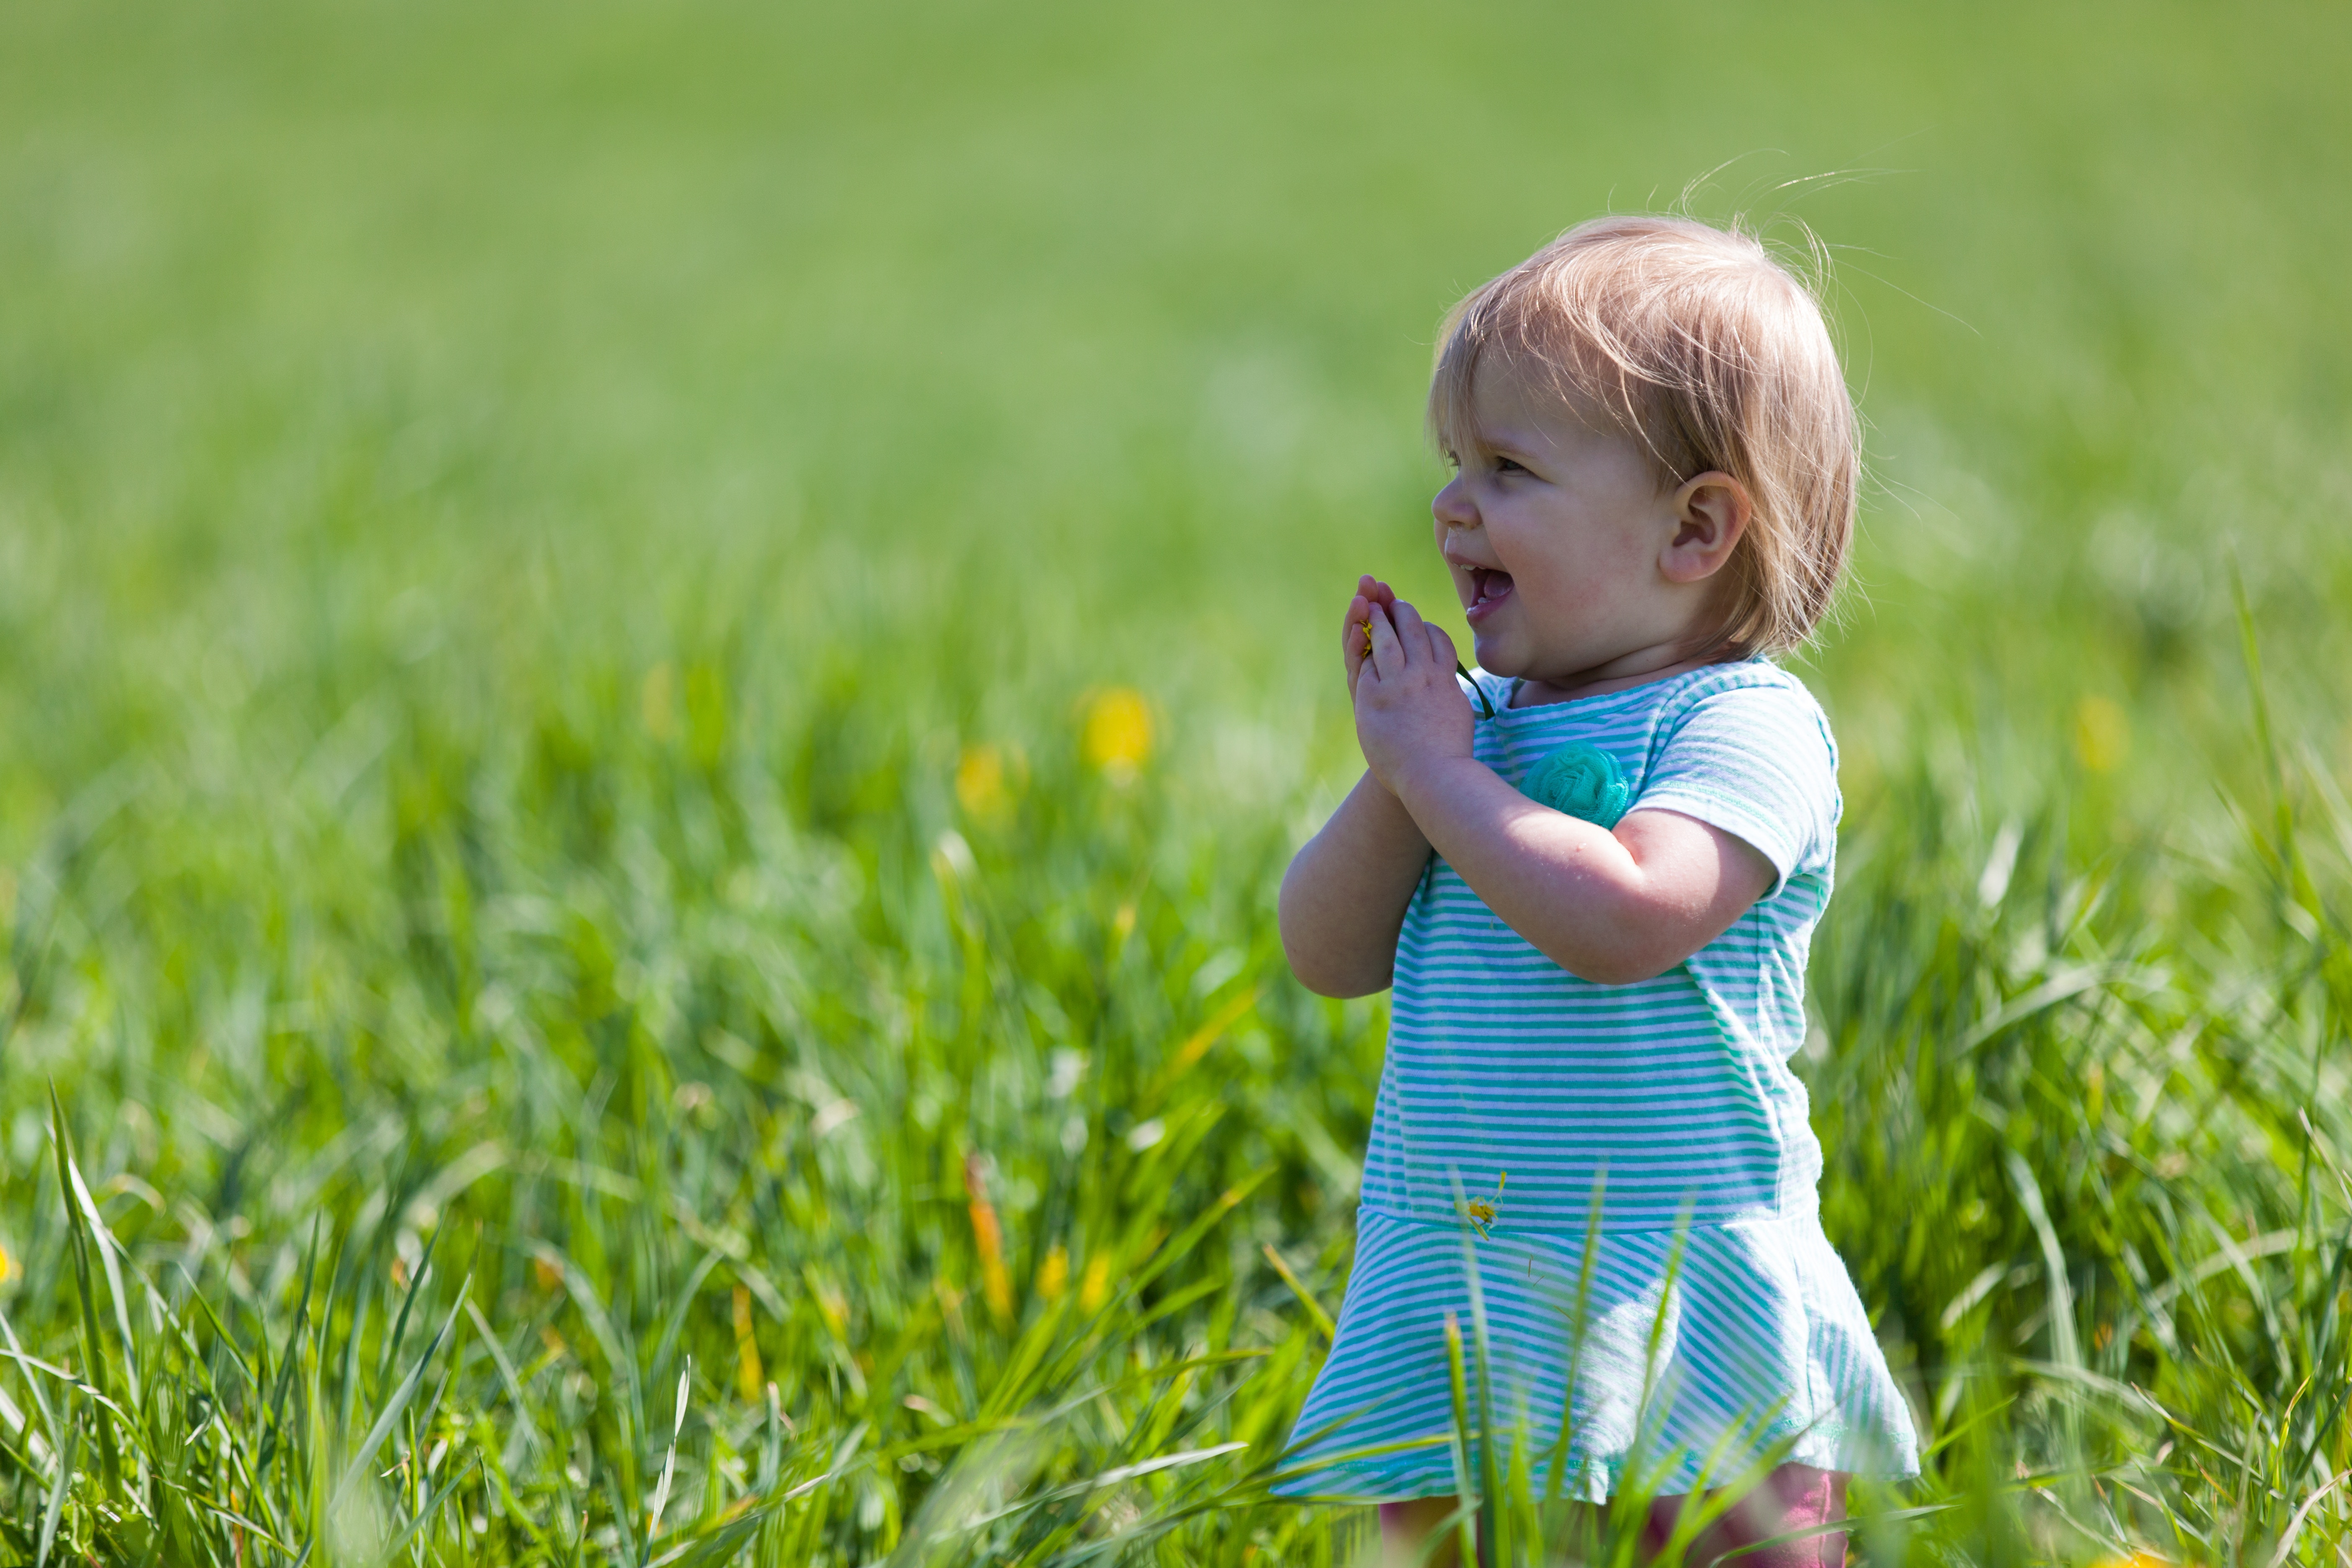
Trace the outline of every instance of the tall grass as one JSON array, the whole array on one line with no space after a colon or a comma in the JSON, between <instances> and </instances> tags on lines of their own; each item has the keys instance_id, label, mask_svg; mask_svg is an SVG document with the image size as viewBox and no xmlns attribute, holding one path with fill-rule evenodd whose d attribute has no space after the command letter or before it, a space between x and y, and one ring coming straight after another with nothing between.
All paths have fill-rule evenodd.
<instances>
[{"instance_id":1,"label":"tall grass","mask_svg":"<svg viewBox=\"0 0 2352 1568\"><path fill-rule=\"evenodd\" d=\"M1695 198L1703 211L1791 209L1843 247L1838 309L1874 429L1861 593L1811 666L1845 746L1842 882L1811 973L1819 1027L1801 1058L1829 1160L1823 1208L1933 1448L1918 1484L1858 1492L1871 1561L2323 1563L2347 1550L2347 1023L2346 620L2342 225L2342 18L2326 11L1644 15L774 11L251 5L173 16L36 1L0 15L0 1541L21 1562L1343 1563L1367 1542L1363 1510L1265 1497L1339 1302L1385 1013L1307 997L1282 972L1270 898L1288 849L1351 775L1321 604L1367 565L1435 598L1415 416L1430 321L1450 295L1570 219L1761 147ZM1631 1516L1549 1510L1502 1470L1477 1500L1512 1553L1623 1557ZM1691 37L1742 68L1685 92ZM1783 177L1892 163L1866 180L1774 190ZM1465 1397L1462 1453L1497 1452Z\"/></svg>"},{"instance_id":2,"label":"tall grass","mask_svg":"<svg viewBox=\"0 0 2352 1568\"><path fill-rule=\"evenodd\" d=\"M1375 1013L1311 1001L1280 984L1263 897L1286 845L1277 828L1192 839L1157 773L1123 784L1039 735L1018 797L950 806L908 797L927 772L877 764L915 744L855 686L810 705L771 763L845 746L827 776L872 795L846 838L793 826L791 777L740 756L703 770L684 734L562 787L546 733L509 741L509 768L447 744L425 767L405 734L377 762L392 814L377 931L334 931L332 912L204 914L204 882L121 888L105 942L83 923L146 831L129 803L28 868L18 906L53 910L17 949L11 1079L81 1085L13 1134L27 1153L11 1216L11 1548L185 1562L266 1550L501 1559L1066 1560L1165 1546L1181 1561L1318 1560L1347 1549L1318 1513L1260 1498L1338 1300L1348 1194L1380 1044ZM2074 1560L2141 1542L2193 1561L2268 1560L2291 1530L2315 1562L2344 1537L2347 1505L2318 1489L2346 1466L2342 1038L2341 806L2313 824L2250 809L2235 857L2130 856L2071 867L2048 820L1968 831L1948 785L1923 769L1858 834L1815 973L1822 1027L1806 1063L1831 1163L1824 1216L1874 1306L1937 1454L1906 1524L1916 1551ZM249 1121L199 1086L245 1078Z\"/></svg>"}]
</instances>

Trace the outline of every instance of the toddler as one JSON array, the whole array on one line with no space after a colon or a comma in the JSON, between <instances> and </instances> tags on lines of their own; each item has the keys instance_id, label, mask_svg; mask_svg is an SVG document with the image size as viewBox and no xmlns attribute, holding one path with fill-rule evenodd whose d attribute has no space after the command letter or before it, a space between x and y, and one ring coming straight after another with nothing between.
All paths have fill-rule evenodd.
<instances>
[{"instance_id":1,"label":"toddler","mask_svg":"<svg viewBox=\"0 0 2352 1568\"><path fill-rule=\"evenodd\" d=\"M1813 697L1770 657L1801 646L1830 605L1853 532L1857 419L1816 300L1753 238L1681 219L1611 217L1582 225L1476 291L1450 316L1437 359L1427 417L1456 474L1433 501L1435 533L1469 623L1477 668L1459 678L1453 641L1376 579L1363 578L1342 619L1342 653L1367 773L1287 870L1280 928L1297 977L1332 997L1393 989L1391 1033L1362 1183L1357 1254L1334 1344L1299 1421L1289 1493L1377 1500L1391 1542L1414 1545L1456 1508L1450 1315L1498 1436L1496 1465L1524 1460L1538 1494L1599 1501L1628 1483L1653 1496L1653 1547L1664 1543L1685 1499L1745 1479L1689 1561L1813 1527L1811 1538L1732 1558L1748 1568L1843 1562L1845 1477L1916 1473L1916 1437L1853 1286L1818 1224L1819 1146L1788 1058L1802 1039L1808 941L1831 893L1840 804L1833 739Z\"/></svg>"}]
</instances>

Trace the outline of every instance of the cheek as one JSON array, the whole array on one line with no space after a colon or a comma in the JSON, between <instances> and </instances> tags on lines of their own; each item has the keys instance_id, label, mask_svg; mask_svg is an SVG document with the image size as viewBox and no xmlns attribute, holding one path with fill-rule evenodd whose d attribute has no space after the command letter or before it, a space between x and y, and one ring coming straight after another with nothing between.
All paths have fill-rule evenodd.
<instances>
[{"instance_id":1,"label":"cheek","mask_svg":"<svg viewBox=\"0 0 2352 1568\"><path fill-rule=\"evenodd\" d=\"M1654 563L1656 546L1645 519L1632 507L1605 510L1562 532L1560 553L1580 575L1607 580L1618 586L1627 585Z\"/></svg>"},{"instance_id":2,"label":"cheek","mask_svg":"<svg viewBox=\"0 0 2352 1568\"><path fill-rule=\"evenodd\" d=\"M1645 554L1639 547L1622 540L1584 537L1570 541L1552 540L1547 547L1522 552L1523 568L1515 574L1529 606L1580 624L1602 616L1638 583Z\"/></svg>"}]
</instances>

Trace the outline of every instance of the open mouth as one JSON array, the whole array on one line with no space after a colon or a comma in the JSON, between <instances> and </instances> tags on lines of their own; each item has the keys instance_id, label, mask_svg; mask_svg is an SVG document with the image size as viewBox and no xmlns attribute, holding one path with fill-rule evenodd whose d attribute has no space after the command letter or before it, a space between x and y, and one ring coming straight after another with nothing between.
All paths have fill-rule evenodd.
<instances>
[{"instance_id":1,"label":"open mouth","mask_svg":"<svg viewBox=\"0 0 2352 1568\"><path fill-rule=\"evenodd\" d=\"M1475 595L1465 612L1468 618L1475 621L1496 609L1513 591L1513 579L1507 572L1474 566L1467 570Z\"/></svg>"}]
</instances>

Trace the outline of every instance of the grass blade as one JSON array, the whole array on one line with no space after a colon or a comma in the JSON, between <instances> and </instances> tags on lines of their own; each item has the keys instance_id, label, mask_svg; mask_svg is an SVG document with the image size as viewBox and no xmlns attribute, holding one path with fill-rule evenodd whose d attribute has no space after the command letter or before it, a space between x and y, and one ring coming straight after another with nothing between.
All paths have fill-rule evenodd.
<instances>
[{"instance_id":1,"label":"grass blade","mask_svg":"<svg viewBox=\"0 0 2352 1568\"><path fill-rule=\"evenodd\" d=\"M470 1279L460 1286L458 1304L453 1306L439 1330L397 1386L346 1465L344 1471L330 1493L326 1510L330 1517L338 1511L345 1497L362 1480L378 1448L391 1433L422 1382L425 1373L452 1331L470 1284Z\"/></svg>"}]
</instances>

